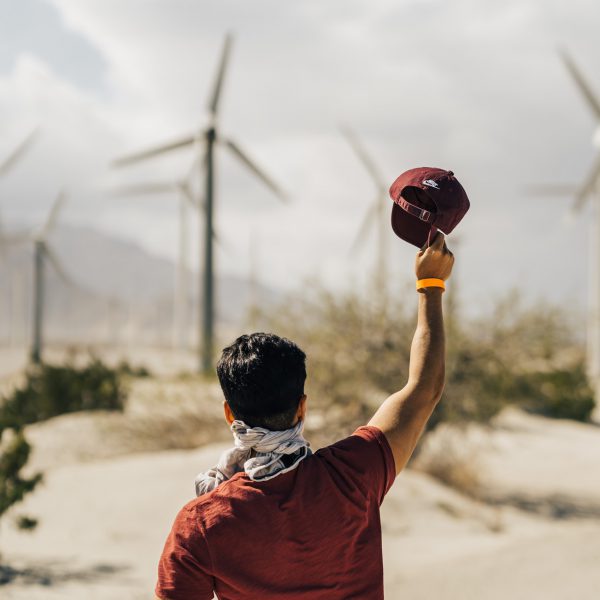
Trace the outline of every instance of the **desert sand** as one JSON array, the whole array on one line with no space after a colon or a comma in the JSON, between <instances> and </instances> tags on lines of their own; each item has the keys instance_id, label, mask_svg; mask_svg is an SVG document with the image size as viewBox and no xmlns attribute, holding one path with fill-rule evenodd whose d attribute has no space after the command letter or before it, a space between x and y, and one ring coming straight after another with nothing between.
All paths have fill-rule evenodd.
<instances>
[{"instance_id":1,"label":"desert sand","mask_svg":"<svg viewBox=\"0 0 600 600\"><path fill-rule=\"evenodd\" d=\"M482 475L484 497L477 501L442 484L423 472L408 468L396 480L382 507L386 598L507 599L596 599L600 588L600 520L595 511L600 510L600 427L550 420L509 409L489 428L473 426L462 432L442 427L423 448L422 456L459 439L466 456L473 456ZM153 597L157 560L171 523L179 508L193 497L193 477L200 470L213 464L226 444L218 443L191 450L136 452L121 447L121 455L81 453L74 430L97 445L93 426L83 424L99 415L66 415L33 427L36 449L28 469L44 468L45 483L10 513L3 523L0 540L4 563L11 565L13 582L0 588L3 599L140 599ZM10 516L24 513L39 517L40 525L31 533L19 532L10 525ZM574 510L552 511L555 504Z\"/></svg>"}]
</instances>

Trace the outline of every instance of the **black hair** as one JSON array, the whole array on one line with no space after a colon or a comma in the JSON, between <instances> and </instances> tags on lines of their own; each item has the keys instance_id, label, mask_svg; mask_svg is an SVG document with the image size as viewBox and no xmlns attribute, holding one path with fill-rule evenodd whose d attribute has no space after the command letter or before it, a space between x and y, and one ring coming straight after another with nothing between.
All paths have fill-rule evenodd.
<instances>
[{"instance_id":1,"label":"black hair","mask_svg":"<svg viewBox=\"0 0 600 600\"><path fill-rule=\"evenodd\" d=\"M242 420L251 427L262 427L272 430L283 430L291 427L301 398L304 394L304 385L306 377L305 354L294 342L271 333L254 333L238 337L232 344L224 349L217 365L217 374L226 400L236 419Z\"/></svg>"}]
</instances>

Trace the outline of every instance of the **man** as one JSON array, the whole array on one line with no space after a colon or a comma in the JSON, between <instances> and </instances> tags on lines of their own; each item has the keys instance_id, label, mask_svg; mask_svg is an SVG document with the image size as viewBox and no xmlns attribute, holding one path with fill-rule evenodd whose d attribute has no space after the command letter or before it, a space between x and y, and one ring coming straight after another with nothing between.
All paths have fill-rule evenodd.
<instances>
[{"instance_id":1,"label":"man","mask_svg":"<svg viewBox=\"0 0 600 600\"><path fill-rule=\"evenodd\" d=\"M366 426L359 427L352 435L313 454L301 434L306 411L304 353L292 342L267 333L243 336L223 351L217 370L225 398L224 413L234 435L236 447L223 455L216 466L196 479L197 498L186 505L177 516L160 560L156 595L163 600L210 600L215 592L219 600L260 599L338 600L352 598L366 600L383 598L383 570L379 508L394 479L408 461L444 387L445 349L442 309L443 282L450 276L455 258L446 246L443 234L439 231L432 244L417 253L418 323L411 347L409 377L406 386L386 399Z\"/></svg>"}]
</instances>

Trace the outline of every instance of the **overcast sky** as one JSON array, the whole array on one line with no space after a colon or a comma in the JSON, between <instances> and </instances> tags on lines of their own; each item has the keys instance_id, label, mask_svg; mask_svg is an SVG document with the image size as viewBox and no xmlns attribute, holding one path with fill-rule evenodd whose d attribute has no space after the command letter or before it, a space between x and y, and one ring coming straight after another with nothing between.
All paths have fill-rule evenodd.
<instances>
[{"instance_id":1,"label":"overcast sky","mask_svg":"<svg viewBox=\"0 0 600 600\"><path fill-rule=\"evenodd\" d=\"M590 142L597 123L557 57L557 47L566 46L600 95L600 4L593 0L404 0L257 1L141 0L0 0L0 159L36 125L42 127L38 143L14 171L0 182L0 209L7 225L40 223L59 188L66 185L72 197L61 218L71 224L83 224L136 241L154 253L174 258L177 250L177 211L174 197L115 199L106 194L109 188L128 182L178 179L189 169L193 154L185 151L134 169L115 171L107 167L111 158L194 131L206 123L206 105L225 32L234 32L235 40L224 89L220 125L291 194L293 205L285 206L223 151L219 152L217 226L226 250L218 252L219 270L247 276L251 239L256 239L263 282L285 289L298 289L307 277L316 275L333 288L360 284L374 265L376 243L373 231L361 252L352 256L348 250L377 189L338 131L341 124L351 125L375 160L388 184L405 169L426 165L452 169L469 194L473 206L457 230L461 239L456 268L463 303L485 309L493 297L516 285L530 298L546 298L582 308L586 299L589 208L569 219L570 198L532 198L523 191L527 183L582 181L597 152ZM400 283L411 279L415 249L394 237L390 229L390 279ZM195 219L189 224L194 235L198 226Z\"/></svg>"}]
</instances>

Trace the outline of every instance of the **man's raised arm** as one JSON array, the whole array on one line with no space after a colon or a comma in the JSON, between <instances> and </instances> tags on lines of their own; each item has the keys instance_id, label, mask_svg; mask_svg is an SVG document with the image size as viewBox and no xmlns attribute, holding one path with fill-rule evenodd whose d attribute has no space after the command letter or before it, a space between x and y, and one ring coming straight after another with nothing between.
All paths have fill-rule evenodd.
<instances>
[{"instance_id":1,"label":"man's raised arm","mask_svg":"<svg viewBox=\"0 0 600 600\"><path fill-rule=\"evenodd\" d=\"M442 306L442 287L427 287L420 290L418 302L418 321L411 348L409 374L408 381L404 388L388 397L376 412L368 424L379 428L384 433L393 452L397 474L401 471L408 461L426 424L443 392L445 372L445 345ZM418 280L433 278L446 280L450 275L454 261L452 253L447 249L443 235L440 231L431 246L417 254L415 271Z\"/></svg>"}]
</instances>

